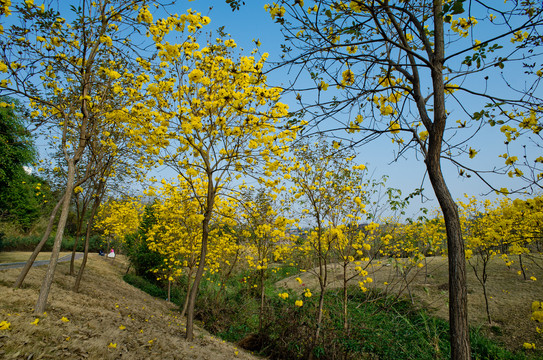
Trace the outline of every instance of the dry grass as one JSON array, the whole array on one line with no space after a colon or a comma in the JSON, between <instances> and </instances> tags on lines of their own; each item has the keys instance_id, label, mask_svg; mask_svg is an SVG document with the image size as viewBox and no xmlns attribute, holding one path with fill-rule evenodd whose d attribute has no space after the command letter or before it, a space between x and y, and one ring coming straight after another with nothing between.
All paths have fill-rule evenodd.
<instances>
[{"instance_id":1,"label":"dry grass","mask_svg":"<svg viewBox=\"0 0 543 360\"><path fill-rule=\"evenodd\" d=\"M12 252L0 252L0 264L3 263L24 262L27 261L30 256L29 252L14 251ZM50 260L51 252L43 252L38 255L36 260ZM70 254L70 252L61 252L59 256L60 257Z\"/></svg>"},{"instance_id":2,"label":"dry grass","mask_svg":"<svg viewBox=\"0 0 543 360\"><path fill-rule=\"evenodd\" d=\"M254 356L211 336L203 330L195 329L195 342L189 343L184 340L184 322L178 316L177 308L170 303L156 299L125 283L122 278L127 265L122 256L110 261L91 253L79 294L70 291L75 279L68 275L69 263L59 264L50 296L46 314L36 317L32 312L46 267L33 268L29 274L23 288L15 290L10 288L20 269L0 271L0 322L7 321L11 324L9 330L0 330L0 358L5 359L177 359L257 359ZM40 318L37 325L31 324L36 318ZM116 344L116 348L107 347L110 343ZM61 321L64 316L69 322Z\"/></svg>"},{"instance_id":3,"label":"dry grass","mask_svg":"<svg viewBox=\"0 0 543 360\"><path fill-rule=\"evenodd\" d=\"M482 288L469 264L467 269L468 281L468 313L471 326L481 327L482 331L489 337L504 344L509 350L519 350L524 342L535 343L538 348L543 348L543 336L535 332L536 325L530 321L531 313L531 305L534 300L543 301L543 270L540 266L543 262L543 256L534 256L535 263L524 260L529 269L526 275L537 277L537 281L525 280L517 274L518 263L509 270L501 259L493 259L489 265L488 271L487 290L492 324L488 324ZM443 257L427 258L427 268L413 269L407 278L408 288L405 281L392 263L376 263L367 268L369 275L374 281L371 285L387 294L408 296L410 291L416 305L429 311L437 317L448 319L448 268L447 259ZM279 282L280 286L300 290L305 286L317 290L318 286L317 277L309 271L288 278ZM329 266L330 272L328 278L330 287L342 287L343 268L336 264ZM349 274L354 274L354 267L348 267ZM301 277L303 285L299 284L294 278ZM351 283L357 284L356 277Z\"/></svg>"}]
</instances>

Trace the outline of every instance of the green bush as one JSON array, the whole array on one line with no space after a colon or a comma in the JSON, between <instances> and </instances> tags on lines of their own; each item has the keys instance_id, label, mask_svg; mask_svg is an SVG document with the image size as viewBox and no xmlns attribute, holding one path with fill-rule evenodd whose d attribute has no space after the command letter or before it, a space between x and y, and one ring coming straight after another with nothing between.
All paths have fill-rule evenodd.
<instances>
[{"instance_id":1,"label":"green bush","mask_svg":"<svg viewBox=\"0 0 543 360\"><path fill-rule=\"evenodd\" d=\"M2 244L1 251L33 251L42 239L38 236L4 236L2 239ZM102 244L100 236L92 236L89 240L89 252L98 252ZM72 236L64 236L61 246L61 251L72 251L75 240ZM44 245L41 251L52 251L54 241L54 237L50 236ZM84 239L80 239L76 250L80 252L84 252Z\"/></svg>"},{"instance_id":2,"label":"green bush","mask_svg":"<svg viewBox=\"0 0 543 360\"><path fill-rule=\"evenodd\" d=\"M126 274L123 278L124 281L133 286L140 289L145 292L155 297L163 299L167 298L167 290L163 289L158 285L140 276L132 274Z\"/></svg>"}]
</instances>

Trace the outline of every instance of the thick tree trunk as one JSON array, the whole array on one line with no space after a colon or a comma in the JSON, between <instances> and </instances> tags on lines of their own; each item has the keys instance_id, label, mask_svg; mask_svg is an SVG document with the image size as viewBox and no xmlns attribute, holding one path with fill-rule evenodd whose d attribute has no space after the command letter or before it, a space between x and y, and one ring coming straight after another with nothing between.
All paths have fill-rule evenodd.
<instances>
[{"instance_id":1,"label":"thick tree trunk","mask_svg":"<svg viewBox=\"0 0 543 360\"><path fill-rule=\"evenodd\" d=\"M26 263L13 286L15 288L19 288L23 283L25 278L41 250L47 241L52 231L53 226L55 217L63 202L64 196L58 202L51 214L49 220L48 225L44 234L41 240L34 250L29 258Z\"/></svg>"},{"instance_id":2,"label":"thick tree trunk","mask_svg":"<svg viewBox=\"0 0 543 360\"><path fill-rule=\"evenodd\" d=\"M42 282L38 299L34 312L36 314L41 314L45 311L47 300L53 280L59 255L60 250L65 227L67 220L69 211L69 207L73 190L75 173L75 161L72 159L68 159L68 176L67 180L66 193L63 200L62 210L58 225L50 260L45 277Z\"/></svg>"}]
</instances>

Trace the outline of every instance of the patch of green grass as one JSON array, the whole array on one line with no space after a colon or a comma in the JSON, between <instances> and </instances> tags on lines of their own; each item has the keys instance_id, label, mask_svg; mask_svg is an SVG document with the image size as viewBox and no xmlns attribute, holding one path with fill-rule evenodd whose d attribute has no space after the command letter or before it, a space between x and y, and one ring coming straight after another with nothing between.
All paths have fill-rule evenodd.
<instances>
[{"instance_id":1,"label":"patch of green grass","mask_svg":"<svg viewBox=\"0 0 543 360\"><path fill-rule=\"evenodd\" d=\"M306 357L315 326L315 319L318 294L313 294L312 298L302 298L300 294L289 292L289 299L283 300L277 295L286 289L277 289L272 284L295 273L296 268L277 268L267 274L266 285L265 315L260 332L260 290L254 285L259 283L257 273L246 270L237 273L226 281L222 283L217 275L204 278L201 284L196 307L196 316L207 330L227 341L239 342L241 346L274 359L300 359ZM335 359L339 358L354 359L368 358L389 359L450 359L450 351L448 322L428 315L425 311L416 310L409 301L386 297L378 293L364 292L356 287L349 290L349 327L346 332L343 327L343 306L341 289L329 290L325 297L325 310L320 339L313 351L317 359ZM515 360L534 359L523 352L512 353L482 335L478 328L471 331L472 358L481 360L502 359L511 359ZM127 281L156 296L165 298L165 290L148 282L137 282L132 274ZM304 300L304 304L301 308L293 305L296 299Z\"/></svg>"},{"instance_id":2,"label":"patch of green grass","mask_svg":"<svg viewBox=\"0 0 543 360\"><path fill-rule=\"evenodd\" d=\"M133 274L127 274L123 276L123 280L129 284L155 297L164 299L167 298L167 291L162 288L156 284L155 284L144 278Z\"/></svg>"}]
</instances>

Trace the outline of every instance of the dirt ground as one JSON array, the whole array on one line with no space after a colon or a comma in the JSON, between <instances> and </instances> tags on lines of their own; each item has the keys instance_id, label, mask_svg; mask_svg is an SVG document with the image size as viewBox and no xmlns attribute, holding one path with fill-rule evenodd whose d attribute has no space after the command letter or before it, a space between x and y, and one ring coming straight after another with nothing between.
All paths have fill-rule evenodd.
<instances>
[{"instance_id":1,"label":"dirt ground","mask_svg":"<svg viewBox=\"0 0 543 360\"><path fill-rule=\"evenodd\" d=\"M71 291L75 277L68 275L69 263L59 263L50 295L46 314L36 316L32 314L46 266L38 267L31 270L22 289L15 290L11 287L21 269L0 270L0 358L5 359L198 359L258 359L245 351L212 336L199 328L195 328L195 340L192 344L184 340L184 322L178 317L179 313L173 304L155 298L125 283L122 278L127 268L127 262L121 257L111 260L91 253L79 294ZM9 323L9 329L1 329L5 322Z\"/></svg>"},{"instance_id":2,"label":"dirt ground","mask_svg":"<svg viewBox=\"0 0 543 360\"><path fill-rule=\"evenodd\" d=\"M516 272L520 269L517 261L508 269L500 258L493 259L488 268L487 292L489 299L489 306L492 323L488 324L482 287L469 263L467 264L468 288L468 313L470 326L479 327L489 337L502 343L510 350L521 349L524 342L535 343L537 348L543 348L543 335L536 332L536 325L541 328L543 324L536 324L530 320L532 301L543 301L543 256L535 255L532 260L524 259L524 265L528 267L527 278L534 276L537 280L525 280ZM381 289L383 293L410 297L409 292L418 307L428 309L430 313L444 319L448 319L448 266L446 257L428 257L427 267L411 269L405 280L392 261L375 261L366 268L373 282L364 286ZM278 285L301 292L306 286L317 291L318 283L314 269L280 281ZM331 264L329 268L328 282L330 287L343 287L343 267L338 264ZM354 266L348 266L348 274L355 275ZM349 283L357 284L359 278L355 278ZM300 277L302 281L302 286L295 278ZM470 261L475 265L475 259Z\"/></svg>"}]
</instances>

